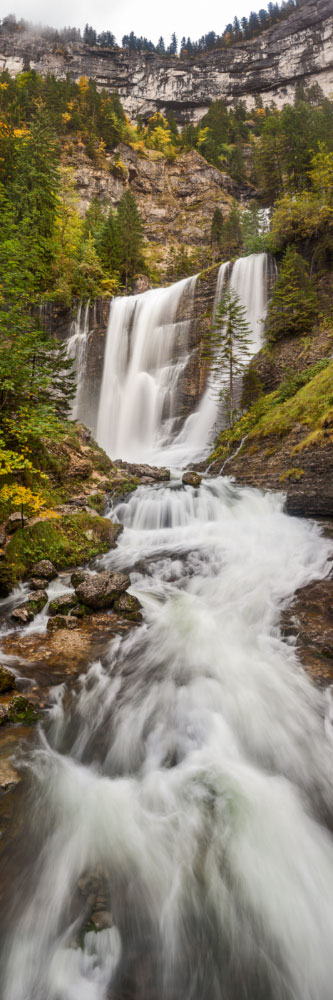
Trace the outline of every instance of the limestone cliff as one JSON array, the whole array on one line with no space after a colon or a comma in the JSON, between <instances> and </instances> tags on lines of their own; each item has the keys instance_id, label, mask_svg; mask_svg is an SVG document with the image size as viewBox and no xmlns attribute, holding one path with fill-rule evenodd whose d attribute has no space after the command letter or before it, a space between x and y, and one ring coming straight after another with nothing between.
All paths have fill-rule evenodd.
<instances>
[{"instance_id":1,"label":"limestone cliff","mask_svg":"<svg viewBox=\"0 0 333 1000\"><path fill-rule=\"evenodd\" d=\"M228 49L219 49L195 56L164 58L155 53L130 54L126 51L87 46L80 43L59 44L47 41L31 33L9 34L0 28L0 67L14 75L29 67L44 75L50 73L62 80L68 73L71 79L78 80L82 74L95 79L99 88L118 91L126 111L134 119L139 113L145 117L157 110L172 111L179 123L198 120L208 108L212 100L222 98L228 105L243 98L250 108L259 94L265 102L275 101L279 106L293 98L296 85L300 83L307 86L318 82L327 96L333 91L333 13L331 0L306 0L288 19L277 24L256 38L233 45Z\"/></svg>"}]
</instances>

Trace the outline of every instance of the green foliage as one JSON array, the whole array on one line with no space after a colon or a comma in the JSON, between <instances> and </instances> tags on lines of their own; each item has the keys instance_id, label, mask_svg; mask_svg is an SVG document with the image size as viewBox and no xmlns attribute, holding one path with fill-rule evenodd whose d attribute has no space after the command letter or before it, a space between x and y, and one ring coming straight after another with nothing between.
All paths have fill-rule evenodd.
<instances>
[{"instance_id":1,"label":"green foliage","mask_svg":"<svg viewBox=\"0 0 333 1000\"><path fill-rule=\"evenodd\" d=\"M233 288L229 285L222 298L216 312L214 323L206 341L206 356L211 360L211 369L218 377L218 381L226 380L227 388L221 390L219 385L219 395L223 398L227 405L230 426L232 429L234 417L234 380L236 375L240 375L243 371L249 355L250 339L251 332L246 319L246 311L241 304L239 297Z\"/></svg>"},{"instance_id":2,"label":"green foliage","mask_svg":"<svg viewBox=\"0 0 333 1000\"><path fill-rule=\"evenodd\" d=\"M85 512L75 514L56 519L40 521L30 527L17 530L8 544L0 572L0 584L7 572L12 571L12 584L19 579L24 578L35 563L44 558L50 559L58 569L65 568L85 563L98 555L107 551L110 544L110 533L108 521L98 516L92 516Z\"/></svg>"},{"instance_id":3,"label":"green foliage","mask_svg":"<svg viewBox=\"0 0 333 1000\"><path fill-rule=\"evenodd\" d=\"M318 313L318 303L314 281L309 275L308 265L293 246L289 246L284 255L267 313L266 330L268 338L273 341L290 334L301 335L309 332Z\"/></svg>"},{"instance_id":4,"label":"green foliage","mask_svg":"<svg viewBox=\"0 0 333 1000\"><path fill-rule=\"evenodd\" d=\"M137 272L144 266L143 255L143 227L141 217L138 210L134 196L128 188L124 193L119 203L117 215L121 268L121 277L127 291L130 283L134 278Z\"/></svg>"}]
</instances>

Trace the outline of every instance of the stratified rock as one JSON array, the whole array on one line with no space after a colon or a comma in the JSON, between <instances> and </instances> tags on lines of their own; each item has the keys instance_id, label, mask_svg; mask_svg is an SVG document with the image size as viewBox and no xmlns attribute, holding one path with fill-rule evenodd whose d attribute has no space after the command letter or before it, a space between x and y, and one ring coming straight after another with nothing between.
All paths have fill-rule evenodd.
<instances>
[{"instance_id":1,"label":"stratified rock","mask_svg":"<svg viewBox=\"0 0 333 1000\"><path fill-rule=\"evenodd\" d=\"M189 470L183 474L182 479L183 484L191 486L195 488L199 487L203 478L197 473L193 471Z\"/></svg>"},{"instance_id":2,"label":"stratified rock","mask_svg":"<svg viewBox=\"0 0 333 1000\"><path fill-rule=\"evenodd\" d=\"M119 459L114 462L115 466L124 470L129 476L133 476L146 481L170 481L170 470L163 467L159 468L144 464L129 463Z\"/></svg>"},{"instance_id":3,"label":"stratified rock","mask_svg":"<svg viewBox=\"0 0 333 1000\"><path fill-rule=\"evenodd\" d=\"M73 607L78 604L78 600L76 596L72 594L64 594L50 602L49 608L49 612L50 616L67 615Z\"/></svg>"},{"instance_id":4,"label":"stratified rock","mask_svg":"<svg viewBox=\"0 0 333 1000\"><path fill-rule=\"evenodd\" d=\"M2 694L15 689L16 681L14 673L5 666L0 666L0 693Z\"/></svg>"},{"instance_id":5,"label":"stratified rock","mask_svg":"<svg viewBox=\"0 0 333 1000\"><path fill-rule=\"evenodd\" d=\"M22 695L15 695L8 704L8 717L10 722L20 722L24 724L30 724L38 722L38 712L36 709L35 705Z\"/></svg>"},{"instance_id":6,"label":"stratified rock","mask_svg":"<svg viewBox=\"0 0 333 1000\"><path fill-rule=\"evenodd\" d=\"M50 560L46 559L42 559L42 560L33 566L31 570L31 577L41 577L45 580L51 580L57 576L57 572L54 566Z\"/></svg>"},{"instance_id":7,"label":"stratified rock","mask_svg":"<svg viewBox=\"0 0 333 1000\"><path fill-rule=\"evenodd\" d=\"M76 588L76 594L80 601L87 606L96 610L111 607L123 591L127 590L130 585L130 579L127 575L120 573L114 573L102 572L102 573L91 576Z\"/></svg>"},{"instance_id":8,"label":"stratified rock","mask_svg":"<svg viewBox=\"0 0 333 1000\"><path fill-rule=\"evenodd\" d=\"M54 617L50 617L47 624L47 630L51 632L56 630L65 629L70 630L74 629L78 626L78 622L76 618L72 617L66 617L62 615L55 615Z\"/></svg>"},{"instance_id":9,"label":"stratified rock","mask_svg":"<svg viewBox=\"0 0 333 1000\"><path fill-rule=\"evenodd\" d=\"M132 621L138 622L142 622L142 615L140 611L142 606L137 598L127 593L122 593L114 605L114 610L119 614Z\"/></svg>"}]
</instances>

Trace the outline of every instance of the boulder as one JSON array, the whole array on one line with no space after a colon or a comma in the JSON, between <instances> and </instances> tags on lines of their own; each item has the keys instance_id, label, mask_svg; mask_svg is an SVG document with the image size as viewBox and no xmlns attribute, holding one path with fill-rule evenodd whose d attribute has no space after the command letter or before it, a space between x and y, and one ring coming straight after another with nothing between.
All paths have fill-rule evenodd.
<instances>
[{"instance_id":1,"label":"boulder","mask_svg":"<svg viewBox=\"0 0 333 1000\"><path fill-rule=\"evenodd\" d=\"M199 474L193 471L189 470L183 474L182 481L184 485L188 485L196 488L200 486L202 478Z\"/></svg>"},{"instance_id":2,"label":"boulder","mask_svg":"<svg viewBox=\"0 0 333 1000\"><path fill-rule=\"evenodd\" d=\"M57 572L54 566L50 560L46 559L42 559L42 560L33 566L31 570L31 577L41 577L45 580L51 580L57 576Z\"/></svg>"},{"instance_id":3,"label":"boulder","mask_svg":"<svg viewBox=\"0 0 333 1000\"><path fill-rule=\"evenodd\" d=\"M62 629L71 630L76 628L78 624L77 618L71 617L67 617L58 614L53 617L50 617L47 624L47 630L51 632Z\"/></svg>"},{"instance_id":4,"label":"boulder","mask_svg":"<svg viewBox=\"0 0 333 1000\"><path fill-rule=\"evenodd\" d=\"M76 595L83 604L95 610L98 610L111 607L119 597L130 585L130 579L127 575L116 572L117 573L102 572L88 578L76 588Z\"/></svg>"},{"instance_id":5,"label":"boulder","mask_svg":"<svg viewBox=\"0 0 333 1000\"><path fill-rule=\"evenodd\" d=\"M14 673L5 666L0 666L0 694L6 693L16 688L16 681Z\"/></svg>"},{"instance_id":6,"label":"boulder","mask_svg":"<svg viewBox=\"0 0 333 1000\"><path fill-rule=\"evenodd\" d=\"M79 570L72 572L71 579L71 583L75 590L81 583L82 583L87 579L89 578L90 574L84 572L84 571Z\"/></svg>"},{"instance_id":7,"label":"boulder","mask_svg":"<svg viewBox=\"0 0 333 1000\"><path fill-rule=\"evenodd\" d=\"M62 595L50 602L49 609L49 616L66 615L70 612L73 607L78 604L78 598L73 594L67 594Z\"/></svg>"},{"instance_id":8,"label":"boulder","mask_svg":"<svg viewBox=\"0 0 333 1000\"><path fill-rule=\"evenodd\" d=\"M116 601L114 605L114 610L119 614L132 621L141 622L142 620L142 615L140 610L142 606L141 605L137 598L127 593L122 593Z\"/></svg>"},{"instance_id":9,"label":"boulder","mask_svg":"<svg viewBox=\"0 0 333 1000\"><path fill-rule=\"evenodd\" d=\"M34 578L30 580L29 579L29 584L30 590L35 591L40 591L44 589L45 585L45 579L41 578Z\"/></svg>"},{"instance_id":10,"label":"boulder","mask_svg":"<svg viewBox=\"0 0 333 1000\"><path fill-rule=\"evenodd\" d=\"M46 604L48 600L48 596L45 590L41 589L33 592L32 596L30 596L28 601L26 605L29 611L33 612L33 616L34 615L38 614Z\"/></svg>"},{"instance_id":11,"label":"boulder","mask_svg":"<svg viewBox=\"0 0 333 1000\"><path fill-rule=\"evenodd\" d=\"M21 605L17 608L12 611L10 615L10 619L17 625L25 625L34 619L34 615L33 609L29 608L29 603Z\"/></svg>"}]
</instances>

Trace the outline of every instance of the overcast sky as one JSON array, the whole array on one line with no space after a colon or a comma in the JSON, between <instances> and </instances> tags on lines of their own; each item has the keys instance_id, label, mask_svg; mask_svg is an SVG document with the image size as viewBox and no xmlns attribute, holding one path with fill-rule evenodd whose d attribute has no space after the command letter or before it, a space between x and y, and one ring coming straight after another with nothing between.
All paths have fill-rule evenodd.
<instances>
[{"instance_id":1,"label":"overcast sky","mask_svg":"<svg viewBox=\"0 0 333 1000\"><path fill-rule=\"evenodd\" d=\"M225 0L221 3L216 0L207 0L203 4L190 0L167 0L163 3L152 0L77 0L59 0L54 4L46 3L40 0L1 0L0 8L3 16L8 13L15 13L17 19L22 17L29 21L46 23L56 27L70 26L84 27L86 21L98 30L108 29L114 32L119 43L123 35L133 30L137 35L144 35L156 43L161 34L168 42L172 32L175 31L179 40L184 35L195 39L211 30L221 33L226 25L236 14L240 17L248 15L251 9L257 10L261 6L266 6L265 2L257 3L253 0Z\"/></svg>"}]
</instances>

